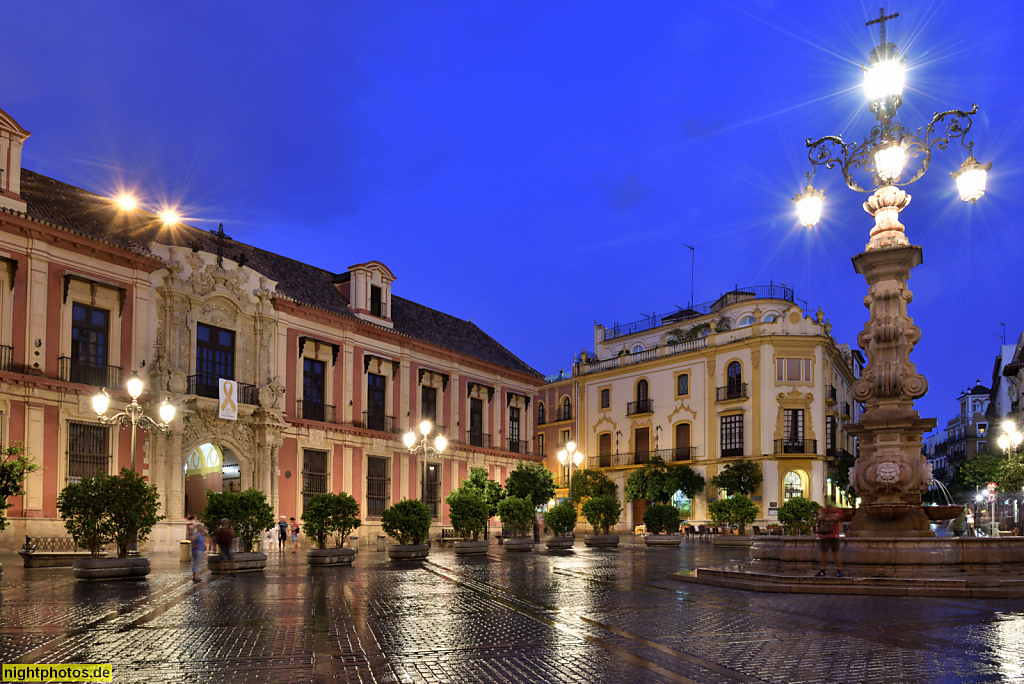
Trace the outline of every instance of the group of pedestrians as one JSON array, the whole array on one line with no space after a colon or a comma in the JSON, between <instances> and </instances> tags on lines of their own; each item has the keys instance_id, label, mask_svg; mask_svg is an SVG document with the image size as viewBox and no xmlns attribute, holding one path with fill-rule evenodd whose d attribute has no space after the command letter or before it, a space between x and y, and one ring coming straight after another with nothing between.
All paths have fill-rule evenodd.
<instances>
[{"instance_id":1,"label":"group of pedestrians","mask_svg":"<svg viewBox=\"0 0 1024 684\"><path fill-rule=\"evenodd\" d=\"M289 534L293 547L292 552L297 554L298 548L298 536L300 528L294 517L288 518L282 515L277 523L278 541L278 550L282 553L285 549Z\"/></svg>"},{"instance_id":2,"label":"group of pedestrians","mask_svg":"<svg viewBox=\"0 0 1024 684\"><path fill-rule=\"evenodd\" d=\"M235 536L230 519L223 518L220 525L211 535L202 522L190 514L186 524L186 537L191 545L191 569L193 582L200 582L199 574L203 556L212 545L209 539L212 535L212 542L216 544L222 558L227 565L228 573L231 577L235 576L234 542ZM294 517L288 518L281 516L276 526L278 537L278 549L283 552L289 535L293 546L292 552L297 554L300 528Z\"/></svg>"}]
</instances>

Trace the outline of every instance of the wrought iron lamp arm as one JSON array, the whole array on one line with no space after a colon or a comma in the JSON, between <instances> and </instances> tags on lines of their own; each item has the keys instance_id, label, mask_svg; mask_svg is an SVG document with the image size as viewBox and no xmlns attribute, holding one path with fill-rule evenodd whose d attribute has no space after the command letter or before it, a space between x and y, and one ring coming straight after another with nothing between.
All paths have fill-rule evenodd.
<instances>
[{"instance_id":1,"label":"wrought iron lamp arm","mask_svg":"<svg viewBox=\"0 0 1024 684\"><path fill-rule=\"evenodd\" d=\"M167 424L158 422L143 414L143 409L135 400L126 407L125 411L120 412L111 416L102 415L98 416L101 423L105 425L117 425L123 427L129 428L134 426L144 430L157 430L161 432L165 432L171 427Z\"/></svg>"},{"instance_id":2,"label":"wrought iron lamp arm","mask_svg":"<svg viewBox=\"0 0 1024 684\"><path fill-rule=\"evenodd\" d=\"M425 436L419 445L408 447L409 453L414 454L428 458L439 458L442 456L442 452L437 450L429 441Z\"/></svg>"}]
</instances>

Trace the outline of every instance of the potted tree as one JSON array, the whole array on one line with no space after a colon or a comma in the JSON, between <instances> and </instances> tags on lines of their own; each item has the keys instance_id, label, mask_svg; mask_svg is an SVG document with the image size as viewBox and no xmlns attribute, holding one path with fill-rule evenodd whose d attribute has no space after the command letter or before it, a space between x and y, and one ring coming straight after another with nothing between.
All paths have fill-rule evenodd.
<instances>
[{"instance_id":1,"label":"potted tree","mask_svg":"<svg viewBox=\"0 0 1024 684\"><path fill-rule=\"evenodd\" d=\"M631 474L627 481L625 489L626 498L631 501L640 500L648 502L648 510L655 509L650 517L654 525L653 529L649 523L646 510L643 519L648 532L645 542L647 546L679 545L682 537L678 535L679 517L678 509L668 503L678 490L689 499L704 489L705 480L702 476L687 465L669 466L659 457L655 456L642 467Z\"/></svg>"},{"instance_id":2,"label":"potted tree","mask_svg":"<svg viewBox=\"0 0 1024 684\"><path fill-rule=\"evenodd\" d=\"M387 555L393 560L412 560L426 558L429 552L428 538L431 521L430 509L422 500L404 499L382 511L381 521L384 533L400 542L396 545L388 545Z\"/></svg>"},{"instance_id":3,"label":"potted tree","mask_svg":"<svg viewBox=\"0 0 1024 684\"><path fill-rule=\"evenodd\" d=\"M645 539L646 546L679 546L681 542L681 537L678 533L680 518L678 509L671 504L657 503L649 506L644 513L643 519L647 532Z\"/></svg>"},{"instance_id":4,"label":"potted tree","mask_svg":"<svg viewBox=\"0 0 1024 684\"><path fill-rule=\"evenodd\" d=\"M757 519L759 509L756 503L746 495L738 494L733 496L716 500L708 506L709 513L713 521L717 524L726 524L738 526L740 535L744 534L745 526ZM720 545L749 546L751 538L747 537L741 540L725 539L720 540L716 538L713 542Z\"/></svg>"},{"instance_id":5,"label":"potted tree","mask_svg":"<svg viewBox=\"0 0 1024 684\"><path fill-rule=\"evenodd\" d=\"M489 541L480 538L486 527L489 516L489 508L482 492L466 480L459 488L452 491L445 500L449 506L449 516L456 535L463 538L454 542L453 546L456 554L461 555L482 554L487 552Z\"/></svg>"},{"instance_id":6,"label":"potted tree","mask_svg":"<svg viewBox=\"0 0 1024 684\"><path fill-rule=\"evenodd\" d=\"M546 546L550 549L564 549L571 548L574 544L575 538L574 534L577 517L577 511L571 500L566 500L550 508L544 515L545 525L552 531L554 536L546 539Z\"/></svg>"},{"instance_id":7,"label":"potted tree","mask_svg":"<svg viewBox=\"0 0 1024 684\"><path fill-rule=\"evenodd\" d=\"M480 467L475 467L471 469L469 478L463 482L462 486L475 488L480 493L488 507L488 522L484 528L484 540L489 539L489 521L497 515L497 505L507 494L501 484L490 479L486 468Z\"/></svg>"},{"instance_id":8,"label":"potted tree","mask_svg":"<svg viewBox=\"0 0 1024 684\"><path fill-rule=\"evenodd\" d=\"M235 572L252 572L261 571L267 566L267 554L255 550L255 544L262 533L273 528L275 521L274 513L263 492L253 488L240 492L222 492L207 491L207 502L200 519L211 533L219 527L222 519L228 519L238 540L239 547L234 560ZM226 560L218 553L210 553L207 557L207 563L212 573L221 573L225 571Z\"/></svg>"},{"instance_id":9,"label":"potted tree","mask_svg":"<svg viewBox=\"0 0 1024 684\"><path fill-rule=\"evenodd\" d=\"M516 496L508 496L498 504L498 513L503 525L514 536L503 539L503 545L506 551L531 551L534 545L534 538L528 535L535 524L535 508L530 499Z\"/></svg>"},{"instance_id":10,"label":"potted tree","mask_svg":"<svg viewBox=\"0 0 1024 684\"><path fill-rule=\"evenodd\" d=\"M810 534L815 526L820 504L803 497L795 497L786 501L778 511L778 519L787 534L796 535L803 535Z\"/></svg>"},{"instance_id":11,"label":"potted tree","mask_svg":"<svg viewBox=\"0 0 1024 684\"><path fill-rule=\"evenodd\" d=\"M519 461L516 469L510 472L506 478L505 487L508 496L516 497L533 502L535 507L534 516L534 521L532 525L534 543L539 542L539 525L536 518L536 508L552 499L555 494L553 473L540 463L529 465Z\"/></svg>"},{"instance_id":12,"label":"potted tree","mask_svg":"<svg viewBox=\"0 0 1024 684\"><path fill-rule=\"evenodd\" d=\"M312 496L306 505L301 516L306 537L313 541L314 548L306 550L306 562L311 565L350 565L357 554L355 549L344 547L345 541L349 536L362 523L358 517L359 505L350 494L342 493L325 493ZM334 544L333 548L328 548L328 538L333 538Z\"/></svg>"},{"instance_id":13,"label":"potted tree","mask_svg":"<svg viewBox=\"0 0 1024 684\"><path fill-rule=\"evenodd\" d=\"M90 557L76 560L73 565L74 575L80 579L91 580L143 578L150 573L150 560L143 557L127 557L131 541L144 542L157 522L164 517L157 515L159 500L157 489L136 472L122 467L121 474L114 476L105 474L83 477L80 482L69 484L58 497L57 506L67 529L78 546L89 550ZM100 550L106 543L117 543L117 558L99 558Z\"/></svg>"},{"instance_id":14,"label":"potted tree","mask_svg":"<svg viewBox=\"0 0 1024 684\"><path fill-rule=\"evenodd\" d=\"M593 528L594 533L585 535L584 540L586 547L613 547L619 544L619 536L610 532L611 528L619 521L622 510L621 504L614 495L602 495L590 498L582 505L582 513Z\"/></svg>"},{"instance_id":15,"label":"potted tree","mask_svg":"<svg viewBox=\"0 0 1024 684\"><path fill-rule=\"evenodd\" d=\"M25 495L24 484L27 474L40 468L31 458L28 451L20 441L1 451L2 457L0 461L0 532L7 528L8 523L5 511L13 505L9 500L10 497L21 496ZM0 566L0 573L2 573L2 566Z\"/></svg>"}]
</instances>

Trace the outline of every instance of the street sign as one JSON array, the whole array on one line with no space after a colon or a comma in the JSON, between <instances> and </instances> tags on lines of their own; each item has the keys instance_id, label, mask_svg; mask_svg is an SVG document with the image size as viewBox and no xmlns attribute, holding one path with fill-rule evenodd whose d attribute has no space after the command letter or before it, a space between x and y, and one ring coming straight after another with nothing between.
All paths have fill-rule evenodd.
<instances>
[{"instance_id":1,"label":"street sign","mask_svg":"<svg viewBox=\"0 0 1024 684\"><path fill-rule=\"evenodd\" d=\"M998 487L997 483L993 482L989 482L987 486L987 490L990 492L994 492L997 488Z\"/></svg>"}]
</instances>

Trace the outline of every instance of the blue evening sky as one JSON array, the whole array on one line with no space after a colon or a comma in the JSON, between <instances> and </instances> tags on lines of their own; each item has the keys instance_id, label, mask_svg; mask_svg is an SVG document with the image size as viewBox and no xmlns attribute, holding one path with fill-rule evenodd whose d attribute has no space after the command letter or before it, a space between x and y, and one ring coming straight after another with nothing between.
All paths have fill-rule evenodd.
<instances>
[{"instance_id":1,"label":"blue evening sky","mask_svg":"<svg viewBox=\"0 0 1024 684\"><path fill-rule=\"evenodd\" d=\"M828 196L823 222L812 232L797 224L790 200L808 167L804 139L835 133L859 140L874 121L864 105L860 69L878 36L863 23L878 14L879 2L469 2L63 2L7 3L0 55L0 106L33 134L25 149L25 167L104 194L131 187L151 205L176 202L196 227L224 227L237 239L338 272L357 262L380 259L396 273L395 293L474 322L542 373L570 368L572 354L593 346L593 323L633 322L649 312L667 313L690 300L690 245L695 246L695 300L702 303L737 285L788 283L812 311L822 306L839 341L853 343L866 318L864 282L849 260L864 247L872 221L837 172L819 172L815 182ZM955 412L954 397L977 379L988 385L1003 323L1010 343L1024 327L1020 282L1024 205L1023 151L1024 3L902 2L886 4L902 16L890 24L890 37L907 53L909 72L900 119L916 128L940 110L980 105L973 133L978 158L993 161L988 194L973 207L959 201L950 174L966 156L958 145L936 155L929 174L907 189L914 198L902 216L912 243L924 246L925 263L914 272L912 314L924 333L913 358L932 386L918 408L943 422Z\"/></svg>"}]
</instances>

